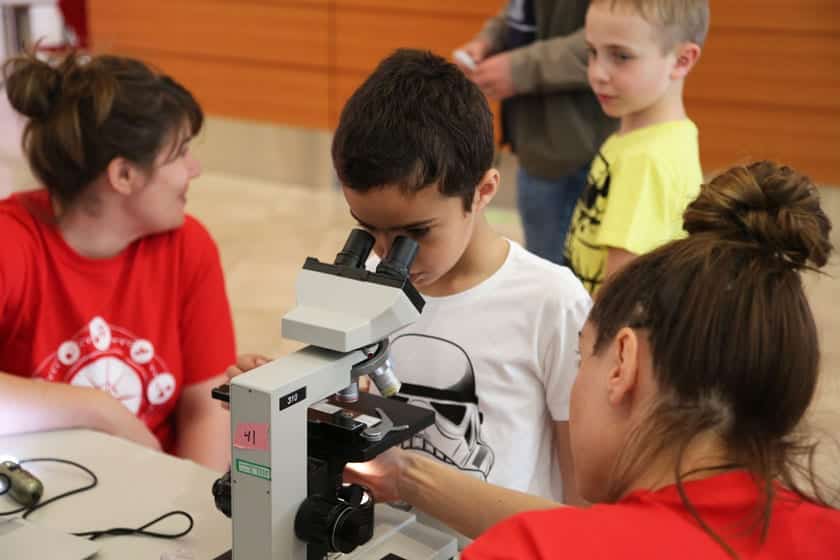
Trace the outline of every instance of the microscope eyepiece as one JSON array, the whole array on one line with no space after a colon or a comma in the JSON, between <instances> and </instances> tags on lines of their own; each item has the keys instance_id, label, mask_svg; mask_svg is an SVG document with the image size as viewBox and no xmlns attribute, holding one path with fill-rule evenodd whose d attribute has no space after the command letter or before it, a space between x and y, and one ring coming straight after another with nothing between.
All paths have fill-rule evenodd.
<instances>
[{"instance_id":1,"label":"microscope eyepiece","mask_svg":"<svg viewBox=\"0 0 840 560\"><path fill-rule=\"evenodd\" d=\"M335 265L342 265L357 268L364 268L365 263L374 245L374 237L368 232L358 228L352 230L347 239L343 248L337 255L334 262Z\"/></svg>"},{"instance_id":2,"label":"microscope eyepiece","mask_svg":"<svg viewBox=\"0 0 840 560\"><path fill-rule=\"evenodd\" d=\"M416 256L419 247L417 241L405 236L398 236L395 239L388 253L378 265L376 271L382 273L404 280L408 277L410 268Z\"/></svg>"}]
</instances>

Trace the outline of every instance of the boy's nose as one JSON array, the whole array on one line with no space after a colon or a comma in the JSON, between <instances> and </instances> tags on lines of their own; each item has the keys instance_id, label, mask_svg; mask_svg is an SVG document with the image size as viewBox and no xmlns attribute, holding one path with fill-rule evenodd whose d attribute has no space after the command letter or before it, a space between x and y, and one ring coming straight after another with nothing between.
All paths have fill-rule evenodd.
<instances>
[{"instance_id":1,"label":"boy's nose","mask_svg":"<svg viewBox=\"0 0 840 560\"><path fill-rule=\"evenodd\" d=\"M383 233L376 233L375 236L374 251L380 258L384 258L392 245L394 236L389 234Z\"/></svg>"},{"instance_id":2,"label":"boy's nose","mask_svg":"<svg viewBox=\"0 0 840 560\"><path fill-rule=\"evenodd\" d=\"M608 81L608 74L601 63L594 59L590 59L588 66L588 72L589 80L591 85L604 83Z\"/></svg>"}]
</instances>

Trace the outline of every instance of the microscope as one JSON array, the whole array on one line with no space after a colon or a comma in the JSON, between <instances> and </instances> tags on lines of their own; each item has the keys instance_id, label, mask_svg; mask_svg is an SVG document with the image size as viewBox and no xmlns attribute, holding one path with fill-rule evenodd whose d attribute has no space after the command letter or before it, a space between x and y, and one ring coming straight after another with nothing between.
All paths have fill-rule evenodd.
<instances>
[{"instance_id":1,"label":"microscope","mask_svg":"<svg viewBox=\"0 0 840 560\"><path fill-rule=\"evenodd\" d=\"M455 538L417 523L413 514L388 507L374 507L373 498L365 487L343 483L342 474L347 462L366 462L434 423L434 412L391 398L401 388L388 357L388 336L418 319L425 301L409 281L409 269L418 249L414 240L398 236L374 272L364 269L374 241L367 231L355 229L331 265L308 257L296 282L297 304L282 320L282 336L309 344L300 350L238 376L212 392L215 398L229 402L232 434L232 459L230 471L213 485L217 507L233 520L233 549L216 560L321 560L326 558L406 560L416 558L446 560L456 555ZM380 394L358 390L358 378L367 375Z\"/></svg>"}]
</instances>

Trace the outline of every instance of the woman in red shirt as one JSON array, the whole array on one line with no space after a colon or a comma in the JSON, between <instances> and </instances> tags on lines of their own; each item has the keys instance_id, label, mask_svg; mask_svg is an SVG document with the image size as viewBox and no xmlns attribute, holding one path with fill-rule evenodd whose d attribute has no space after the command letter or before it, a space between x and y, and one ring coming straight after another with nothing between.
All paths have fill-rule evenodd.
<instances>
[{"instance_id":1,"label":"woman in red shirt","mask_svg":"<svg viewBox=\"0 0 840 560\"><path fill-rule=\"evenodd\" d=\"M28 55L10 60L4 65L5 89L12 107L27 118L22 144L29 164L42 189L14 194L0 204L0 434L83 426L110 433L223 470L228 462L228 416L210 399L210 389L224 380L218 377L235 358L233 330L217 247L202 225L184 212L189 183L201 173L188 144L202 127L203 112L191 94L175 81L136 60L111 56L89 57L73 54L54 66Z\"/></svg>"},{"instance_id":2,"label":"woman in red shirt","mask_svg":"<svg viewBox=\"0 0 840 560\"><path fill-rule=\"evenodd\" d=\"M462 553L465 560L528 558L779 558L840 558L840 512L826 505L830 499L811 467L815 444L797 431L818 386L819 347L816 326L801 283L800 272L825 266L831 251L830 223L820 206L816 187L805 177L787 167L761 162L731 169L704 186L683 217L688 236L636 259L603 286L580 337L580 368L571 396L570 433L579 493L595 505L585 509L562 507L540 499L484 484L419 455L393 450L373 462L349 467L346 477L370 486L379 500L405 500L470 537L481 536Z\"/></svg>"}]
</instances>

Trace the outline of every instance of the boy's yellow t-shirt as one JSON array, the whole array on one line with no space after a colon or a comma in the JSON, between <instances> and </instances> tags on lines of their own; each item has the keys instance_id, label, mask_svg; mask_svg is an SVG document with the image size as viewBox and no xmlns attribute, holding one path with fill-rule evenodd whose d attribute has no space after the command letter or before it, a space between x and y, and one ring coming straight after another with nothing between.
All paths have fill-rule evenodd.
<instances>
[{"instance_id":1,"label":"boy's yellow t-shirt","mask_svg":"<svg viewBox=\"0 0 840 560\"><path fill-rule=\"evenodd\" d=\"M643 254L683 235L683 211L698 195L702 181L697 128L691 120L684 119L650 126L623 135L615 134L608 138L593 161L587 185L576 205L565 248L565 261L591 294L595 293L603 281L606 265L607 247L619 248L637 254Z\"/></svg>"}]
</instances>

